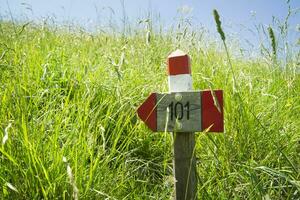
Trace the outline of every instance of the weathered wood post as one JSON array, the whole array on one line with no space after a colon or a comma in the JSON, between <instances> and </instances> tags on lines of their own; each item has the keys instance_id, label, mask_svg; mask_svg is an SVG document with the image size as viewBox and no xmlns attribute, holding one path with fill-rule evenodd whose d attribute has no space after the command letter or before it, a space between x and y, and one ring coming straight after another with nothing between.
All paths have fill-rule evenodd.
<instances>
[{"instance_id":1,"label":"weathered wood post","mask_svg":"<svg viewBox=\"0 0 300 200\"><path fill-rule=\"evenodd\" d=\"M193 132L174 132L173 135L174 141L173 152L174 154L173 167L175 182L175 200L191 200L197 198L197 183L196 172L195 149L195 136ZM190 60L189 56L180 50L176 50L168 56L168 75L169 92L185 92L193 90L191 72L190 64ZM181 126L179 123L179 128Z\"/></svg>"},{"instance_id":2,"label":"weathered wood post","mask_svg":"<svg viewBox=\"0 0 300 200\"><path fill-rule=\"evenodd\" d=\"M168 73L169 93L151 93L148 97L137 110L138 115L153 132L162 132L166 131L173 132L174 144L173 149L174 157L173 161L175 185L175 200L190 200L197 199L197 182L196 173L195 150L195 139L194 132L205 130L207 132L224 132L223 107L223 90L215 90L193 91L189 56L180 50L177 50L168 56L168 65L167 69Z\"/></svg>"}]
</instances>

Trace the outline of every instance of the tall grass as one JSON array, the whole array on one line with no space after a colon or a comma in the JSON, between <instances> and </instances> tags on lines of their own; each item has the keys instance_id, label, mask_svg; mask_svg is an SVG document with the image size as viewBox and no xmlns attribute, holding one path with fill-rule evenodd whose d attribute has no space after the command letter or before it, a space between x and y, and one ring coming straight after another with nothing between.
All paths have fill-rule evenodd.
<instances>
[{"instance_id":1,"label":"tall grass","mask_svg":"<svg viewBox=\"0 0 300 200\"><path fill-rule=\"evenodd\" d=\"M300 199L300 142L300 101L299 96L300 84L299 74L272 69L269 63L259 60L243 60L230 58L229 49L222 51L212 46L205 48L198 43L190 42L170 33L162 35L147 30L146 35L138 31L132 36L102 33L92 34L80 31L69 31L31 24L24 26L1 21L0 42L0 100L1 104L0 111L1 140L0 153L0 199L169 199L173 192L172 163L172 139L169 134L151 133L136 116L136 109L152 91L167 91L167 78L165 72L165 61L167 56L177 45L174 41L180 41L180 47L188 51L192 58L192 71L195 89L220 88L224 90L225 98L225 134L196 133L196 149L198 177L198 196L202 199ZM197 35L182 31L195 41ZM289 66L296 66L296 60L289 60ZM220 26L224 36L222 40L226 47L225 34Z\"/></svg>"}]
</instances>

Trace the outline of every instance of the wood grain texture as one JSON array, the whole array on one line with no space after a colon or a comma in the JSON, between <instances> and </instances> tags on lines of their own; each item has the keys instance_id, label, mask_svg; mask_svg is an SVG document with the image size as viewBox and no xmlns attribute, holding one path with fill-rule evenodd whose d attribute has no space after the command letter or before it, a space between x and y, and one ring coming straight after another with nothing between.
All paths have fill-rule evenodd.
<instances>
[{"instance_id":1,"label":"wood grain texture","mask_svg":"<svg viewBox=\"0 0 300 200\"><path fill-rule=\"evenodd\" d=\"M195 147L195 136L193 132L187 133L173 133L174 141L174 149L173 147L174 154L174 158L173 162L174 166L173 168L175 176L175 200L192 200L197 199L197 181L196 170Z\"/></svg>"}]
</instances>

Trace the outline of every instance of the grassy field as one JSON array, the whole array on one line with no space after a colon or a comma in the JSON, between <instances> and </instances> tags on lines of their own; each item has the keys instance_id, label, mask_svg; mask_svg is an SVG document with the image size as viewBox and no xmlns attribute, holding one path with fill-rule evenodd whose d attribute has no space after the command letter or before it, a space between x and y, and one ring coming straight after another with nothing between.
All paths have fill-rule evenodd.
<instances>
[{"instance_id":1,"label":"grassy field","mask_svg":"<svg viewBox=\"0 0 300 200\"><path fill-rule=\"evenodd\" d=\"M136 117L136 109L151 92L168 92L166 69L166 57L178 47L187 52L192 58L192 72L195 89L223 89L225 102L225 134L196 133L196 147L199 199L300 199L300 75L296 73L299 68L299 52L294 52L284 64L272 54L273 48L264 50L271 52L269 57L262 56L255 59L237 58L232 56L237 49L230 48L227 56L222 40L207 45L194 34L159 34L149 31L137 30L134 34L123 36L119 34L97 33L91 34L80 30L70 31L45 25L23 24L18 25L11 22L0 22L0 29L0 199L170 199L173 192L172 157L172 138L170 133L153 133Z\"/></svg>"}]
</instances>

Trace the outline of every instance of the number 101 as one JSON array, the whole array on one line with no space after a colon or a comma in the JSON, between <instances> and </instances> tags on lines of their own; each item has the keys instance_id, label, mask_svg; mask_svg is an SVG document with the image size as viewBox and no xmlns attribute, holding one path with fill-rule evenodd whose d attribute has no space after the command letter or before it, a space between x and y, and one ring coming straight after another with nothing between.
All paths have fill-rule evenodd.
<instances>
[{"instance_id":1,"label":"number 101","mask_svg":"<svg viewBox=\"0 0 300 200\"><path fill-rule=\"evenodd\" d=\"M170 111L170 118L172 122L174 118L175 119L182 120L185 116L188 121L190 117L190 103L188 102L184 105L180 102L176 102L174 105L174 102L171 102L168 106L168 107Z\"/></svg>"}]
</instances>

